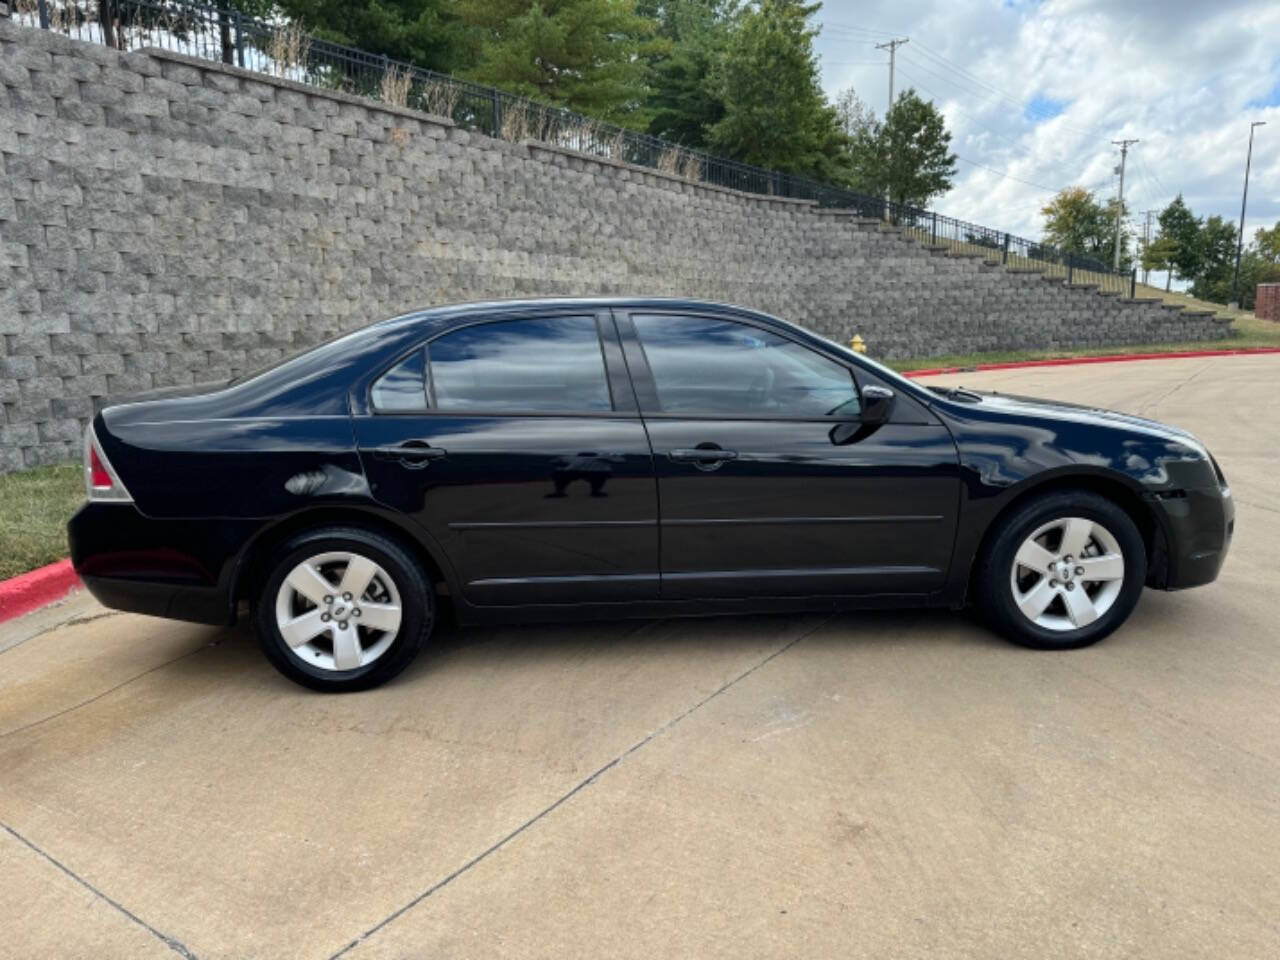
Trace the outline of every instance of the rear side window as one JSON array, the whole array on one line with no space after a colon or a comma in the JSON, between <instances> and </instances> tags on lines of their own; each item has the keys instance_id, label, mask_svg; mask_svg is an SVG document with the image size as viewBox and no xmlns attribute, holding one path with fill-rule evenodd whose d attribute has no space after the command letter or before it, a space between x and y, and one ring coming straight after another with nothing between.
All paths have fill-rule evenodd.
<instances>
[{"instance_id":1,"label":"rear side window","mask_svg":"<svg viewBox=\"0 0 1280 960\"><path fill-rule=\"evenodd\" d=\"M429 409L425 378L425 351L419 348L395 366L374 383L370 396L374 409L382 413L404 413L421 412Z\"/></svg>"},{"instance_id":2,"label":"rear side window","mask_svg":"<svg viewBox=\"0 0 1280 960\"><path fill-rule=\"evenodd\" d=\"M850 418L859 415L860 403L851 372L846 367L806 347L761 328L732 321L686 316L660 315L636 315L632 318L653 377L661 411L668 414L816 419L828 417Z\"/></svg>"},{"instance_id":3,"label":"rear side window","mask_svg":"<svg viewBox=\"0 0 1280 960\"><path fill-rule=\"evenodd\" d=\"M428 343L430 403L439 411L504 412L603 412L613 410L596 322L593 316L566 316L481 323L452 331Z\"/></svg>"}]
</instances>

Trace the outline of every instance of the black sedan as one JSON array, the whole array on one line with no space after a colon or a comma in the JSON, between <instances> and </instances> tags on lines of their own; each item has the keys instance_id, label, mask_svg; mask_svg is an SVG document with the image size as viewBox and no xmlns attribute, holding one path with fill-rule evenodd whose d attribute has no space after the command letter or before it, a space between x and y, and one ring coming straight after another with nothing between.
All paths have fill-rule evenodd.
<instances>
[{"instance_id":1,"label":"black sedan","mask_svg":"<svg viewBox=\"0 0 1280 960\"><path fill-rule=\"evenodd\" d=\"M1143 419L1081 406L919 385L794 325L738 307L675 299L564 299L480 303L432 309L377 323L239 380L152 393L102 410L86 432L87 503L68 524L74 566L92 593L109 607L207 623L232 623L245 603L269 660L295 681L324 690L364 689L398 674L425 645L445 603L461 623L904 605L975 606L999 632L1024 645L1060 650L1092 643L1120 626L1145 585L1174 590L1214 580L1231 541L1234 511L1227 482L1205 447L1185 431Z\"/></svg>"}]
</instances>

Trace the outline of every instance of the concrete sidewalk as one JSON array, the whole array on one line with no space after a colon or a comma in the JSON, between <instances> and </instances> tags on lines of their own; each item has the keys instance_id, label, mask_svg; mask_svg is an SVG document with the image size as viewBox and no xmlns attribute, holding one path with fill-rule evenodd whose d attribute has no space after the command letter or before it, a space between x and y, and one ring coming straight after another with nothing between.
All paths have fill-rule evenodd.
<instances>
[{"instance_id":1,"label":"concrete sidewalk","mask_svg":"<svg viewBox=\"0 0 1280 960\"><path fill-rule=\"evenodd\" d=\"M1007 645L962 615L918 611L452 630L393 684L361 695L321 696L290 685L264 661L250 634L105 612L82 596L35 625L27 617L0 628L0 957L637 957L1160 957L1280 957L1280 637L1275 621L1280 533L1280 429L1272 401L1280 357L1238 357L1003 371L930 380L1107 405L1194 429L1218 457L1237 497L1236 542L1219 583L1177 595L1147 591L1129 625L1096 648L1043 654Z\"/></svg>"}]
</instances>

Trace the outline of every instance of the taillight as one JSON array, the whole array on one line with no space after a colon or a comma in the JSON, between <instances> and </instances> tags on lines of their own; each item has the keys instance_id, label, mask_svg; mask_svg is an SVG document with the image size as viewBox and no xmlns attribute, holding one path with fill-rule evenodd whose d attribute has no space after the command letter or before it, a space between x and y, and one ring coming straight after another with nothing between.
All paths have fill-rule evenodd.
<instances>
[{"instance_id":1,"label":"taillight","mask_svg":"<svg viewBox=\"0 0 1280 960\"><path fill-rule=\"evenodd\" d=\"M108 490L112 488L113 482L96 449L90 446L90 484L91 490Z\"/></svg>"},{"instance_id":2,"label":"taillight","mask_svg":"<svg viewBox=\"0 0 1280 960\"><path fill-rule=\"evenodd\" d=\"M132 499L101 448L91 422L86 430L84 444L85 479L87 495L90 500L99 501L131 502Z\"/></svg>"}]
</instances>

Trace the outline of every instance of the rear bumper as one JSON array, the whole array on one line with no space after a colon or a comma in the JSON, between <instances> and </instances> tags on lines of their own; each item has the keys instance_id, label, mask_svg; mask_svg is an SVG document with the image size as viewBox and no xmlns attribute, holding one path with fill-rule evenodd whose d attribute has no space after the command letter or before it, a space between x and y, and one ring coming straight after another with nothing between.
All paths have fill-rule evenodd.
<instances>
[{"instance_id":1,"label":"rear bumper","mask_svg":"<svg viewBox=\"0 0 1280 960\"><path fill-rule=\"evenodd\" d=\"M1185 497L1158 500L1154 503L1167 539L1167 568L1163 582L1154 585L1170 590L1184 589L1210 583L1218 576L1229 550L1234 530L1235 510L1229 487L1188 490Z\"/></svg>"},{"instance_id":2,"label":"rear bumper","mask_svg":"<svg viewBox=\"0 0 1280 960\"><path fill-rule=\"evenodd\" d=\"M82 575L81 578L89 592L104 606L118 610L192 622L217 625L230 624L233 620L228 599L220 590L175 584Z\"/></svg>"},{"instance_id":3,"label":"rear bumper","mask_svg":"<svg viewBox=\"0 0 1280 960\"><path fill-rule=\"evenodd\" d=\"M194 520L145 517L132 503L88 502L68 522L68 536L73 566L93 596L106 606L120 610L208 624L227 624L234 620L232 589L237 560L256 524L234 520Z\"/></svg>"}]
</instances>

